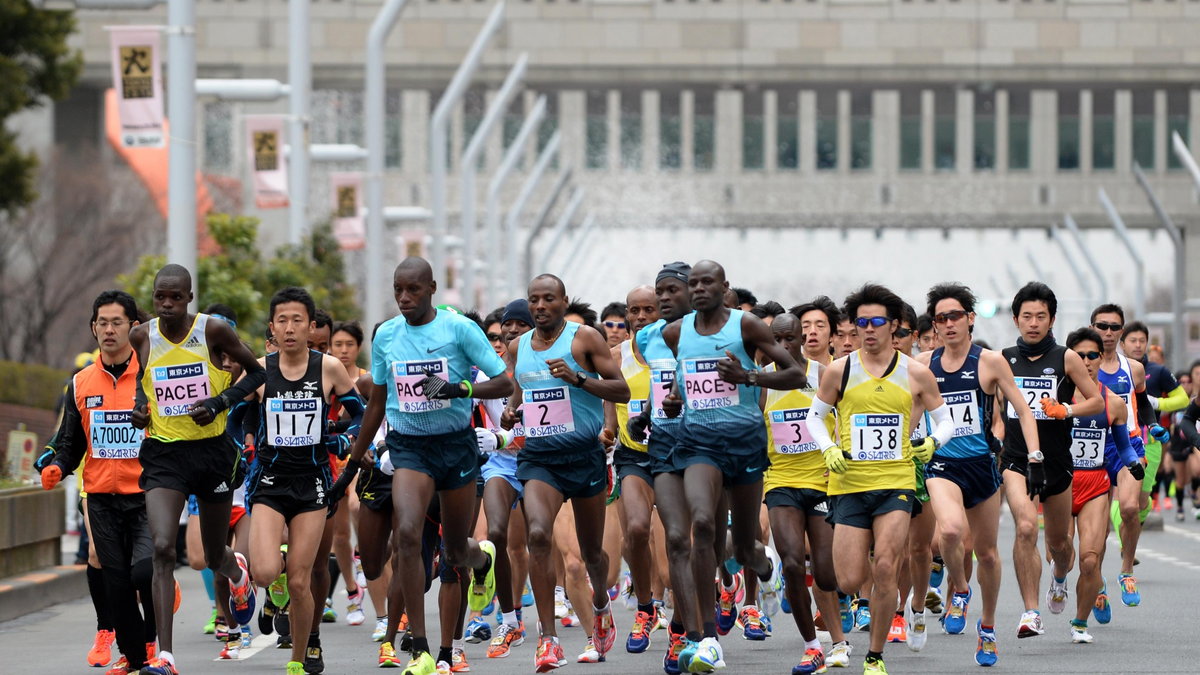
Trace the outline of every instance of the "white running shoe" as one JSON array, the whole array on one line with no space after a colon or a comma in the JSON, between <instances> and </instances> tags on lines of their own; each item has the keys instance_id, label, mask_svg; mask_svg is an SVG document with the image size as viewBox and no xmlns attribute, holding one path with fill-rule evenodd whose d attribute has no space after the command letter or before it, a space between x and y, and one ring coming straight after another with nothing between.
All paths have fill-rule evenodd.
<instances>
[{"instance_id":1,"label":"white running shoe","mask_svg":"<svg viewBox=\"0 0 1200 675\"><path fill-rule=\"evenodd\" d=\"M1018 638L1025 638L1043 635L1044 631L1041 618L1040 613L1035 610L1030 610L1022 614L1018 629Z\"/></svg>"},{"instance_id":2,"label":"white running shoe","mask_svg":"<svg viewBox=\"0 0 1200 675\"><path fill-rule=\"evenodd\" d=\"M556 619L561 619L567 616L568 611L566 603L565 588L556 586L554 593L554 613Z\"/></svg>"},{"instance_id":3,"label":"white running shoe","mask_svg":"<svg viewBox=\"0 0 1200 675\"><path fill-rule=\"evenodd\" d=\"M347 625L356 626L361 625L365 620L365 614L362 609L362 604L365 599L365 585L359 585L355 594L348 594L348 600L346 618Z\"/></svg>"},{"instance_id":4,"label":"white running shoe","mask_svg":"<svg viewBox=\"0 0 1200 675\"><path fill-rule=\"evenodd\" d=\"M593 638L588 638L584 649L577 658L577 663L599 663L605 661L604 656L599 651L596 646Z\"/></svg>"},{"instance_id":5,"label":"white running shoe","mask_svg":"<svg viewBox=\"0 0 1200 675\"><path fill-rule=\"evenodd\" d=\"M928 635L926 629L926 612L923 608L920 612L913 611L907 634L907 645L911 651L918 652L922 650L926 643Z\"/></svg>"},{"instance_id":6,"label":"white running shoe","mask_svg":"<svg viewBox=\"0 0 1200 675\"><path fill-rule=\"evenodd\" d=\"M1092 644L1094 640L1093 636L1088 632L1087 627L1083 627L1072 625L1071 628L1071 638L1073 643L1078 644Z\"/></svg>"},{"instance_id":7,"label":"white running shoe","mask_svg":"<svg viewBox=\"0 0 1200 675\"><path fill-rule=\"evenodd\" d=\"M1051 583L1046 595L1048 609L1053 614L1061 614L1065 609L1069 593L1065 579L1061 582L1055 581L1055 567L1052 562L1050 566L1051 576Z\"/></svg>"},{"instance_id":8,"label":"white running shoe","mask_svg":"<svg viewBox=\"0 0 1200 675\"><path fill-rule=\"evenodd\" d=\"M845 641L833 645L826 660L826 665L830 667L840 667L844 668L849 666L849 658L852 652L852 645Z\"/></svg>"},{"instance_id":9,"label":"white running shoe","mask_svg":"<svg viewBox=\"0 0 1200 675\"><path fill-rule=\"evenodd\" d=\"M764 615L769 618L773 617L779 612L781 605L781 593L783 588L782 573L782 564L776 552L771 546L767 545L765 549L767 557L771 564L771 574L768 580L759 582L759 607Z\"/></svg>"},{"instance_id":10,"label":"white running shoe","mask_svg":"<svg viewBox=\"0 0 1200 675\"><path fill-rule=\"evenodd\" d=\"M373 641L381 643L386 636L387 628L387 617L377 619L376 625L372 637Z\"/></svg>"}]
</instances>

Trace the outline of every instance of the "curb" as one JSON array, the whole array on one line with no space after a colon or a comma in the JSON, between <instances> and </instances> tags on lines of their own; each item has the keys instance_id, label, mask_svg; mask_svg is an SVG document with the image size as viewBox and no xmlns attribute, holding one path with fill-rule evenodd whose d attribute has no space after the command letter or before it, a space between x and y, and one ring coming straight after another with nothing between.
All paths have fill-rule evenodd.
<instances>
[{"instance_id":1,"label":"curb","mask_svg":"<svg viewBox=\"0 0 1200 675\"><path fill-rule=\"evenodd\" d=\"M86 565L66 565L48 567L14 576L0 579L0 622L14 619L24 615L38 611L59 603L71 601L87 595Z\"/></svg>"}]
</instances>

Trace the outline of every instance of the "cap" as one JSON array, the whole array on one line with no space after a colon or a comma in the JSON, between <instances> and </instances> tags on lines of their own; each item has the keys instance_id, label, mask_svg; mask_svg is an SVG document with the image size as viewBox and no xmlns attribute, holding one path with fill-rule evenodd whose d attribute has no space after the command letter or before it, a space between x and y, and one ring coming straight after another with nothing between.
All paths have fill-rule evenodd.
<instances>
[{"instance_id":1,"label":"cap","mask_svg":"<svg viewBox=\"0 0 1200 675\"><path fill-rule=\"evenodd\" d=\"M522 322L533 328L534 324L527 299L519 298L508 303L505 307L502 317L502 324L511 320L516 320Z\"/></svg>"},{"instance_id":2,"label":"cap","mask_svg":"<svg viewBox=\"0 0 1200 675\"><path fill-rule=\"evenodd\" d=\"M655 283L666 278L676 279L686 284L691 271L691 266L685 262L678 261L665 264L656 277Z\"/></svg>"}]
</instances>

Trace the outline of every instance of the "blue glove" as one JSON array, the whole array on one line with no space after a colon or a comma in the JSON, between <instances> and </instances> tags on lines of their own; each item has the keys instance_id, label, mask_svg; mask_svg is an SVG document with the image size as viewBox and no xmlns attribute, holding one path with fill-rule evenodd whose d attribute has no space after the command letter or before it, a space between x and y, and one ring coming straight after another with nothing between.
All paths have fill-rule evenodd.
<instances>
[{"instance_id":1,"label":"blue glove","mask_svg":"<svg viewBox=\"0 0 1200 675\"><path fill-rule=\"evenodd\" d=\"M1169 431L1160 425L1154 424L1149 429L1150 436L1157 441L1162 442L1168 441L1170 437Z\"/></svg>"}]
</instances>

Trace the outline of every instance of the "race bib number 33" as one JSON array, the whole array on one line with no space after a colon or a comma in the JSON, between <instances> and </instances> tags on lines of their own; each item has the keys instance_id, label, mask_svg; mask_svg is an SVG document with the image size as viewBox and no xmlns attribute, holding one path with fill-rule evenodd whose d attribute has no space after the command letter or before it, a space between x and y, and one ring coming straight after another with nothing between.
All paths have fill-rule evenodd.
<instances>
[{"instance_id":1,"label":"race bib number 33","mask_svg":"<svg viewBox=\"0 0 1200 675\"><path fill-rule=\"evenodd\" d=\"M430 400L426 398L424 391L420 384L428 375L434 375L448 380L448 369L446 359L432 359L419 361L393 362L392 367L398 404L401 412L416 413L447 409L451 406L448 400Z\"/></svg>"},{"instance_id":2,"label":"race bib number 33","mask_svg":"<svg viewBox=\"0 0 1200 675\"><path fill-rule=\"evenodd\" d=\"M522 391L525 431L526 437L535 438L571 433L575 430L570 394L566 386L527 390Z\"/></svg>"},{"instance_id":3,"label":"race bib number 33","mask_svg":"<svg viewBox=\"0 0 1200 675\"><path fill-rule=\"evenodd\" d=\"M851 452L853 460L864 461L893 461L903 459L903 449L904 431L902 427L902 416L898 414L856 414L851 416Z\"/></svg>"},{"instance_id":4,"label":"race bib number 33","mask_svg":"<svg viewBox=\"0 0 1200 675\"><path fill-rule=\"evenodd\" d=\"M684 361L684 382L688 410L700 410L733 407L739 405L740 399L738 386L724 381L719 376L717 365L720 359L713 358L709 359L689 359Z\"/></svg>"},{"instance_id":5,"label":"race bib number 33","mask_svg":"<svg viewBox=\"0 0 1200 675\"><path fill-rule=\"evenodd\" d=\"M1070 450L1073 464L1075 468L1090 469L1098 468L1104 465L1105 459L1104 452L1106 441L1106 429L1073 428L1071 436L1072 440Z\"/></svg>"},{"instance_id":6,"label":"race bib number 33","mask_svg":"<svg viewBox=\"0 0 1200 675\"><path fill-rule=\"evenodd\" d=\"M90 426L91 456L98 459L137 459L144 433L131 425L131 410L93 410L91 414Z\"/></svg>"},{"instance_id":7,"label":"race bib number 33","mask_svg":"<svg viewBox=\"0 0 1200 675\"><path fill-rule=\"evenodd\" d=\"M207 362L198 362L184 365L157 366L151 369L151 379L159 416L165 417L186 415L193 404L211 397Z\"/></svg>"},{"instance_id":8,"label":"race bib number 33","mask_svg":"<svg viewBox=\"0 0 1200 675\"><path fill-rule=\"evenodd\" d=\"M272 446L279 447L295 447L316 445L320 437L321 423L320 401L314 398L290 399L270 398L267 402L267 432Z\"/></svg>"}]
</instances>

